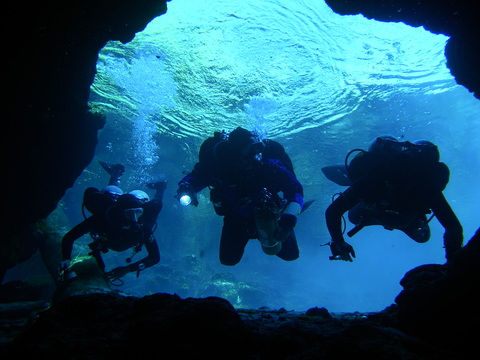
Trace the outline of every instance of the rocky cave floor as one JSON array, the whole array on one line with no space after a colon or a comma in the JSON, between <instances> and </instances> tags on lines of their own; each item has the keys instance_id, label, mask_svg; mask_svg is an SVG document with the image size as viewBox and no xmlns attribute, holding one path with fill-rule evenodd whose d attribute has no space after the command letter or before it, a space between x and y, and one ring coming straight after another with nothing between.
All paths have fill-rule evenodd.
<instances>
[{"instance_id":1,"label":"rocky cave floor","mask_svg":"<svg viewBox=\"0 0 480 360\"><path fill-rule=\"evenodd\" d=\"M405 334L396 328L397 305L393 305L378 313L330 313L324 308L312 308L305 312L290 311L283 309L274 310L268 308L236 310L227 300L214 297L202 299L182 299L176 295L164 294L155 294L139 298L115 293L74 296L54 303L34 299L39 290L21 282L12 282L0 286L0 354L2 359L32 355L53 359L121 359L133 356L152 356L169 359L191 356L213 359L221 358L256 359L315 359L335 357L340 359L356 355L367 356L371 359L463 359L462 354L457 354L426 343Z\"/></svg>"}]
</instances>

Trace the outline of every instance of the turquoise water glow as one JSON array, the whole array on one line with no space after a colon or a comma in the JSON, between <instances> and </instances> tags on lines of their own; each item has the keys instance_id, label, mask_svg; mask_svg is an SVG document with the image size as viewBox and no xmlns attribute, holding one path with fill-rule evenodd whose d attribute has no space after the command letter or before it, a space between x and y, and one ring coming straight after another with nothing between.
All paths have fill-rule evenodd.
<instances>
[{"instance_id":1,"label":"turquoise water glow","mask_svg":"<svg viewBox=\"0 0 480 360\"><path fill-rule=\"evenodd\" d=\"M276 102L276 110L269 115L265 124L270 136L287 136L308 129L321 127L341 120L358 109L361 104L371 100L390 101L400 94L433 94L451 90L455 85L445 65L443 50L447 38L397 23L381 23L358 16L340 16L334 13L322 1L313 6L304 1L232 1L227 4L221 1L196 2L192 0L177 0L170 3L167 14L156 19L127 46L111 42L102 53L99 69L101 75L105 73L104 65L117 68L125 74L125 80L120 79L120 86L130 84L124 93L138 103L145 104L145 94L151 107L162 106L165 102L176 103L177 107L165 112L159 124L162 131L179 136L198 136L203 138L219 127L231 128L232 121L253 128L256 119L245 113L245 106L253 96L270 97ZM171 75L164 86L158 86L154 78L167 73ZM118 55L127 57L131 65L127 69L119 63ZM172 91L170 83L172 79L177 83L177 92ZM156 87L157 101L152 96L151 86ZM110 81L118 82L119 78L114 76Z\"/></svg>"},{"instance_id":2,"label":"turquoise water glow","mask_svg":"<svg viewBox=\"0 0 480 360\"><path fill-rule=\"evenodd\" d=\"M127 168L122 184L125 191L143 187L142 180L151 172L166 172L170 180L156 234L162 254L162 262L137 279L131 276L122 290L141 295L151 292L175 292L183 296L225 295L228 287L235 283L227 298L236 306L255 307L264 306L301 310L316 306L333 311L378 311L391 304L401 288L398 283L405 272L420 264L443 263L442 229L436 220L432 220L432 238L427 244L417 244L403 234L372 227L364 229L350 241L358 253L354 263L328 261L329 248L319 246L329 240L324 220L324 212L333 194L344 189L324 179L320 167L342 163L347 152L354 148L366 148L375 136L386 133L412 141L423 137L439 145L442 160L451 168L451 181L444 193L464 226L467 240L479 226L477 211L480 198L476 185L480 174L480 103L462 87L457 85L446 67L443 52L447 37L399 23L382 23L359 16L339 16L321 1L250 0L220 1L174 0L168 3L168 13L156 19L128 45L110 41L100 54L97 77L91 95L92 105L106 112L108 122L101 134L96 158L65 200L74 208L79 205L84 188L91 185L102 187L108 180L96 161L122 162ZM231 269L218 263L218 246L222 219L214 214L206 191L201 193L199 208L180 207L174 198L176 184L195 163L200 142L217 130L231 130L237 126L256 128L285 145L293 160L298 177L304 186L306 199L317 199L313 206L299 218L296 230L301 252L301 258L290 263L263 254L258 243L251 241L241 263ZM117 258L121 265L128 255L110 253L105 256L108 261ZM72 226L81 219L72 215ZM167 272L172 282L164 281Z\"/></svg>"}]
</instances>

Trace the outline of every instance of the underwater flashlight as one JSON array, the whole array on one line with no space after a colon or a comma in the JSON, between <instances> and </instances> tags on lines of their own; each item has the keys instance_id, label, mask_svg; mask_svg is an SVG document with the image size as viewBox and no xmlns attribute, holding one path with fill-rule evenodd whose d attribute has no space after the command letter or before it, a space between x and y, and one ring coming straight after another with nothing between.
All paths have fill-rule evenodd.
<instances>
[{"instance_id":1,"label":"underwater flashlight","mask_svg":"<svg viewBox=\"0 0 480 360\"><path fill-rule=\"evenodd\" d=\"M184 206L188 206L192 201L191 197L187 194L184 194L180 196L179 200L180 204Z\"/></svg>"},{"instance_id":2,"label":"underwater flashlight","mask_svg":"<svg viewBox=\"0 0 480 360\"><path fill-rule=\"evenodd\" d=\"M196 197L196 194L193 190L189 183L185 182L183 183L182 183L177 191L177 195L175 197L183 207L184 206L192 205L196 207L198 205L198 201Z\"/></svg>"}]
</instances>

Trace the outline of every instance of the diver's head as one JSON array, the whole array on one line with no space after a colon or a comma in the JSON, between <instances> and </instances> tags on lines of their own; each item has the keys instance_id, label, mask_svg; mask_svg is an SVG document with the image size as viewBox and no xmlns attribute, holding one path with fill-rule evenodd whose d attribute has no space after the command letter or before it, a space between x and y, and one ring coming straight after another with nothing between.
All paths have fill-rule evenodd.
<instances>
[{"instance_id":1,"label":"diver's head","mask_svg":"<svg viewBox=\"0 0 480 360\"><path fill-rule=\"evenodd\" d=\"M238 127L229 134L228 141L228 146L236 161L240 164L246 166L250 166L255 164L259 162L261 158L261 154L265 147L264 143L260 139L256 134L243 128Z\"/></svg>"},{"instance_id":2,"label":"diver's head","mask_svg":"<svg viewBox=\"0 0 480 360\"><path fill-rule=\"evenodd\" d=\"M140 219L143 214L143 208L139 207L135 207L137 208L131 208L125 209L123 213L124 215L124 224L123 228L125 229L129 229L135 232L141 230L143 225L142 224L141 219Z\"/></svg>"},{"instance_id":3,"label":"diver's head","mask_svg":"<svg viewBox=\"0 0 480 360\"><path fill-rule=\"evenodd\" d=\"M149 197L144 191L140 190L134 190L128 193L136 197L142 204L147 202L150 200Z\"/></svg>"},{"instance_id":4,"label":"diver's head","mask_svg":"<svg viewBox=\"0 0 480 360\"><path fill-rule=\"evenodd\" d=\"M101 193L114 200L117 200L119 196L120 196L124 193L123 192L119 187L112 185L108 185L101 190Z\"/></svg>"},{"instance_id":5,"label":"diver's head","mask_svg":"<svg viewBox=\"0 0 480 360\"><path fill-rule=\"evenodd\" d=\"M370 145L368 150L369 152L381 155L387 155L395 153L395 152L403 150L403 146L398 140L398 139L391 135L386 134L377 137L372 141Z\"/></svg>"},{"instance_id":6,"label":"diver's head","mask_svg":"<svg viewBox=\"0 0 480 360\"><path fill-rule=\"evenodd\" d=\"M138 198L131 194L122 194L118 199L115 205L110 210L108 215L109 219L114 225L121 226L125 229L140 230L142 226L141 223L141 219L140 219L143 214L142 202Z\"/></svg>"},{"instance_id":7,"label":"diver's head","mask_svg":"<svg viewBox=\"0 0 480 360\"><path fill-rule=\"evenodd\" d=\"M427 140L421 139L413 142L413 144L417 145L419 150L419 151L428 156L428 159L437 162L440 160L440 156L438 148L435 144Z\"/></svg>"}]
</instances>

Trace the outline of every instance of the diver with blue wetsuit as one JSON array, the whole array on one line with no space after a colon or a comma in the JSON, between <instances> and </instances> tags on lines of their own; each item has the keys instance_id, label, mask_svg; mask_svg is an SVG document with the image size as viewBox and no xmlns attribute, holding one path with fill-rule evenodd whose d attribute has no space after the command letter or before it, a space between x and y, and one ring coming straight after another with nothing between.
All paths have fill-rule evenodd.
<instances>
[{"instance_id":1,"label":"diver with blue wetsuit","mask_svg":"<svg viewBox=\"0 0 480 360\"><path fill-rule=\"evenodd\" d=\"M210 198L218 215L225 216L220 243L220 262L225 265L235 265L241 260L245 247L250 239L259 239L264 252L270 255L275 255L284 260L290 261L299 258L299 251L294 231L298 215L303 207L303 188L293 173L291 161L280 144L269 140L260 140L256 134L240 127L228 134L216 133L218 139L210 138L205 141L199 152L199 161L191 172L178 183L177 199L184 205L197 205L196 193L207 187L210 187ZM283 200L277 193L283 192Z\"/></svg>"}]
</instances>

